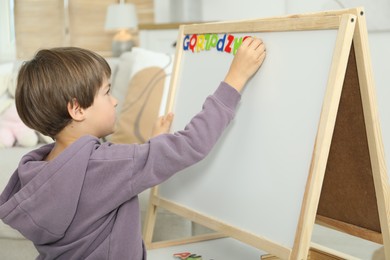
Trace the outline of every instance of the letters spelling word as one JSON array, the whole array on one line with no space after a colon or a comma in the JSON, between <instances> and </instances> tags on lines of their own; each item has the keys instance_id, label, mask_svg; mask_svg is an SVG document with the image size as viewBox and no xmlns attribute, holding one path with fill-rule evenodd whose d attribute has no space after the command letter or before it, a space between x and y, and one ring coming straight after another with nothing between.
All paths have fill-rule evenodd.
<instances>
[{"instance_id":1,"label":"letters spelling word","mask_svg":"<svg viewBox=\"0 0 390 260\"><path fill-rule=\"evenodd\" d=\"M183 42L183 50L186 51L199 52L204 51L208 51L213 48L217 48L217 51L225 52L235 54L242 43L246 38L251 36L238 37L238 38L233 35L229 34L224 34L220 38L218 34L194 34L192 35L185 35Z\"/></svg>"}]
</instances>

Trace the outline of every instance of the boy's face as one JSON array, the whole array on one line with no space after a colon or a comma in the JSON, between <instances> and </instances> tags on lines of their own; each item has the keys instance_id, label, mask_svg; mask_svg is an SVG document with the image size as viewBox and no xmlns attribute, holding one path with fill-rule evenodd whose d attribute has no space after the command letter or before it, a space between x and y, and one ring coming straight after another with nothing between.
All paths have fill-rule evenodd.
<instances>
[{"instance_id":1,"label":"boy's face","mask_svg":"<svg viewBox=\"0 0 390 260\"><path fill-rule=\"evenodd\" d=\"M115 125L115 109L118 103L117 99L111 95L111 85L106 78L105 80L104 78L103 83L95 97L92 105L86 109L86 120L88 131L93 135L100 138L108 135L113 133Z\"/></svg>"}]
</instances>

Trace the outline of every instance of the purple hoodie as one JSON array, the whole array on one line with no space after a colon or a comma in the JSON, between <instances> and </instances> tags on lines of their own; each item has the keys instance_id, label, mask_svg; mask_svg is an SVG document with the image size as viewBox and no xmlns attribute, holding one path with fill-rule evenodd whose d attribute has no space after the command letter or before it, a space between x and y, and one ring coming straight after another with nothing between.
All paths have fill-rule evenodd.
<instances>
[{"instance_id":1,"label":"purple hoodie","mask_svg":"<svg viewBox=\"0 0 390 260\"><path fill-rule=\"evenodd\" d=\"M31 152L24 156L0 197L0 217L5 223L18 230L28 239L32 241L39 252L38 259L115 259L146 259L146 252L143 245L141 232L139 204L137 194L164 181L177 172L203 159L211 149L234 116L234 111L240 99L240 94L223 81L214 94L206 99L202 111L195 116L183 131L158 136L141 145L125 145L99 142L97 138L90 136L85 136L76 141L54 159L48 162L43 160L55 144L49 144Z\"/></svg>"}]
</instances>

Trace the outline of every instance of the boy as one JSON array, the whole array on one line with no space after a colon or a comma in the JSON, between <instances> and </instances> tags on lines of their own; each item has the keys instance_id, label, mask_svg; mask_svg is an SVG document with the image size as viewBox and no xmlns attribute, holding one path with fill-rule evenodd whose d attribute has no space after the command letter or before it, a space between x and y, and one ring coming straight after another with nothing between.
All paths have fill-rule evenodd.
<instances>
[{"instance_id":1,"label":"boy","mask_svg":"<svg viewBox=\"0 0 390 260\"><path fill-rule=\"evenodd\" d=\"M160 118L156 124L154 135L147 143L139 145L116 145L109 143L100 143L98 139L114 132L116 99L110 95L110 68L103 58L92 52L77 48L58 48L39 51L34 58L23 65L19 73L16 94L16 101L18 112L26 125L44 134L52 137L55 141L25 155L0 197L0 218L33 242L39 253L38 259L146 259L146 254L141 235L138 199L137 194L164 181L175 173L199 161L206 156L233 117L235 108L240 98L240 92L265 59L265 47L260 39L246 38L233 60L225 79L214 93L206 99L202 111L194 117L184 130L173 134L167 134L173 118L172 113Z\"/></svg>"}]
</instances>

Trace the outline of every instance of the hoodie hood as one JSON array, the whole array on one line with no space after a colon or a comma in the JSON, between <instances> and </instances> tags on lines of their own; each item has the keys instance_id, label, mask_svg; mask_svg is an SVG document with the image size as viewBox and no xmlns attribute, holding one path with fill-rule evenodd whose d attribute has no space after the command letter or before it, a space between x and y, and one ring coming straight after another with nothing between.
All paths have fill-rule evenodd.
<instances>
[{"instance_id":1,"label":"hoodie hood","mask_svg":"<svg viewBox=\"0 0 390 260\"><path fill-rule=\"evenodd\" d=\"M61 154L54 159L48 162L43 160L53 148L54 144L46 145L25 155L22 159L17 169L12 176L4 191L0 196L0 217L4 222L20 232L27 238L37 245L51 243L61 239L74 218L78 204L80 194L83 184L90 155L99 143L99 139L88 137L83 137L71 145L75 147L65 149ZM71 192L68 187L72 187Z\"/></svg>"}]
</instances>

